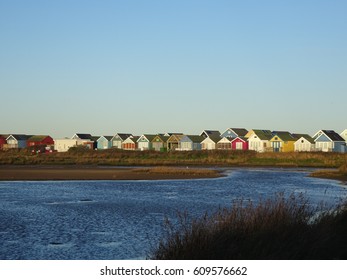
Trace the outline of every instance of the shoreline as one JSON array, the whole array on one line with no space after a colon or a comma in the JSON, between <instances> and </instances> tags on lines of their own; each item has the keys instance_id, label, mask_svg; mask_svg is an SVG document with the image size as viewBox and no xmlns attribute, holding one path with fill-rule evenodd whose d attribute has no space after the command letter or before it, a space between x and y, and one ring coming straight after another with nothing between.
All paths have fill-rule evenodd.
<instances>
[{"instance_id":1,"label":"shoreline","mask_svg":"<svg viewBox=\"0 0 347 280\"><path fill-rule=\"evenodd\" d=\"M187 179L203 179L224 177L223 176L222 172L215 169L200 168L166 167L120 167L86 166L46 166L48 165L40 166L36 165L28 166L13 166L6 165L4 166L0 166L0 181L58 181L81 180L164 180Z\"/></svg>"},{"instance_id":2,"label":"shoreline","mask_svg":"<svg viewBox=\"0 0 347 280\"><path fill-rule=\"evenodd\" d=\"M187 167L179 166L109 166L87 165L0 165L0 181L51 181L90 180L179 180L219 178L226 176L223 170L217 167L201 166L191 166ZM341 173L335 169L324 170L320 169L310 173L308 177L316 178L336 180L346 184L347 182L347 175ZM294 169L299 167L265 166L236 166L239 168L277 168Z\"/></svg>"},{"instance_id":3,"label":"shoreline","mask_svg":"<svg viewBox=\"0 0 347 280\"><path fill-rule=\"evenodd\" d=\"M341 182L347 184L347 176L346 174L342 174L338 171L331 171L317 170L319 171L312 172L309 176L313 178L318 178L325 179L336 180Z\"/></svg>"}]
</instances>

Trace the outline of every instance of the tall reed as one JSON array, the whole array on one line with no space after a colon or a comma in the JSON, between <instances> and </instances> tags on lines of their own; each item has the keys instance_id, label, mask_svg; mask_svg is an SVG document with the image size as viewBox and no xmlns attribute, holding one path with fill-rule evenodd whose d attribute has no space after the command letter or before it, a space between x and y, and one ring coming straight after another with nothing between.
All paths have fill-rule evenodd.
<instances>
[{"instance_id":1,"label":"tall reed","mask_svg":"<svg viewBox=\"0 0 347 280\"><path fill-rule=\"evenodd\" d=\"M279 194L273 199L262 201L256 205L251 202L240 201L233 204L230 209L222 209L211 215L206 214L200 218L190 219L187 213L179 214L177 226L167 219L165 227L167 232L156 248L148 256L153 259L234 259L343 259L347 258L347 245L345 239L347 232L347 212L344 207L338 207L333 211L320 212L320 215L315 215L319 209L311 207L307 199L303 195L296 196L291 194L287 199L283 194Z\"/></svg>"}]
</instances>

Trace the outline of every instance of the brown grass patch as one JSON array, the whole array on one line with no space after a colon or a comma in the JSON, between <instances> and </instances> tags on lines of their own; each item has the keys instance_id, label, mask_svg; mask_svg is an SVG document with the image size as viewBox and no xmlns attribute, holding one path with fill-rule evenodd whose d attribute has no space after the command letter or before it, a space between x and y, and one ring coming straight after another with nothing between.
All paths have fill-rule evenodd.
<instances>
[{"instance_id":1,"label":"brown grass patch","mask_svg":"<svg viewBox=\"0 0 347 280\"><path fill-rule=\"evenodd\" d=\"M313 209L304 197L291 195L288 199L282 195L278 195L274 199L262 201L257 205L241 201L235 204L229 209L222 209L211 215L206 214L200 218L189 218L188 213L178 214L178 225L167 220L165 226L166 234L158 245L148 257L159 260L202 259L226 260L239 259L259 260L264 259L272 260L287 259L347 259L347 246L345 240L347 233L347 211L344 205L330 211L317 212L324 208Z\"/></svg>"},{"instance_id":2,"label":"brown grass patch","mask_svg":"<svg viewBox=\"0 0 347 280\"><path fill-rule=\"evenodd\" d=\"M334 179L343 181L347 181L347 164L344 164L341 166L336 170L318 170L310 174L311 177L322 178L330 179Z\"/></svg>"}]
</instances>

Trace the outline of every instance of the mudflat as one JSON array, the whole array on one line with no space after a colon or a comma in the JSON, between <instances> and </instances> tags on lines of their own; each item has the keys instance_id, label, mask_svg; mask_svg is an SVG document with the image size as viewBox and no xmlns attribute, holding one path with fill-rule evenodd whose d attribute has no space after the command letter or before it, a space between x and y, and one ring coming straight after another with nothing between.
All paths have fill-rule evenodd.
<instances>
[{"instance_id":1,"label":"mudflat","mask_svg":"<svg viewBox=\"0 0 347 280\"><path fill-rule=\"evenodd\" d=\"M215 178L223 176L220 172L214 169L194 168L166 167L146 167L142 168L126 167L112 167L90 166L40 166L36 165L30 166L24 166L4 165L0 167L0 181L22 181L67 180L154 180L177 179Z\"/></svg>"}]
</instances>

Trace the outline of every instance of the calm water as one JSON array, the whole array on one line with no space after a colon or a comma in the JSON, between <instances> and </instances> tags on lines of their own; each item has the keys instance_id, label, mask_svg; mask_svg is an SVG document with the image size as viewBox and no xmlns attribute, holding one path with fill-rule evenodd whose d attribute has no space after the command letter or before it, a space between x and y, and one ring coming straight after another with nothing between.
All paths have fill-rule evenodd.
<instances>
[{"instance_id":1,"label":"calm water","mask_svg":"<svg viewBox=\"0 0 347 280\"><path fill-rule=\"evenodd\" d=\"M152 245L156 244L162 232L164 217L175 218L176 212L186 210L193 215L200 215L207 211L213 211L221 207L231 205L233 200L242 198L257 201L261 197L265 198L279 192L292 193L304 192L313 204L323 200L329 204L335 204L347 196L347 189L337 182L306 177L308 171L303 170L259 169L232 169L226 178L203 180L132 181L84 181L50 182L0 182L0 259L128 259L145 258Z\"/></svg>"}]
</instances>

